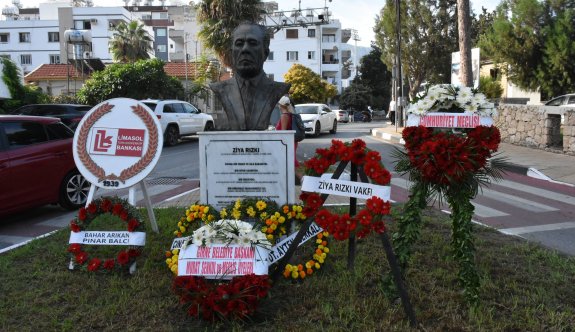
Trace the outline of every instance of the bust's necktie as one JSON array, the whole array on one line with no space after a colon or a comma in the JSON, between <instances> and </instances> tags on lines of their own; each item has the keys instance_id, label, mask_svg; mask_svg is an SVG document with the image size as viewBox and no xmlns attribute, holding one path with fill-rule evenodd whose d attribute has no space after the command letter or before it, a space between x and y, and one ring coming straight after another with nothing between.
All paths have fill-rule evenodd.
<instances>
[{"instance_id":1,"label":"bust's necktie","mask_svg":"<svg viewBox=\"0 0 575 332\"><path fill-rule=\"evenodd\" d=\"M252 111L252 106L253 96L251 92L252 89L251 89L249 80L245 80L242 85L241 91L244 104L244 112L246 128L249 128L250 119L250 115Z\"/></svg>"}]
</instances>

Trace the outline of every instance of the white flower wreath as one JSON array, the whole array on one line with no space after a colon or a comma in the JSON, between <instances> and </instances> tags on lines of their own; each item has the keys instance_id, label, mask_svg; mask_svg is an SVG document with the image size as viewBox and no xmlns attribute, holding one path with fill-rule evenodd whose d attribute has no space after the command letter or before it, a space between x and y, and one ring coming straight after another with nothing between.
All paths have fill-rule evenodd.
<instances>
[{"instance_id":1,"label":"white flower wreath","mask_svg":"<svg viewBox=\"0 0 575 332\"><path fill-rule=\"evenodd\" d=\"M481 116L492 117L496 116L497 112L494 104L488 101L485 95L478 92L474 92L470 87L458 87L448 84L432 85L423 95L419 96L415 103L411 104L407 110L407 114L424 115L429 112L444 112L459 113L476 114Z\"/></svg>"},{"instance_id":2,"label":"white flower wreath","mask_svg":"<svg viewBox=\"0 0 575 332\"><path fill-rule=\"evenodd\" d=\"M222 244L231 245L235 244L246 245L255 245L270 249L271 245L267 239L265 234L256 229L254 230L251 224L240 220L230 219L222 219L203 226L192 233L192 244L199 246L204 246L214 244Z\"/></svg>"}]
</instances>

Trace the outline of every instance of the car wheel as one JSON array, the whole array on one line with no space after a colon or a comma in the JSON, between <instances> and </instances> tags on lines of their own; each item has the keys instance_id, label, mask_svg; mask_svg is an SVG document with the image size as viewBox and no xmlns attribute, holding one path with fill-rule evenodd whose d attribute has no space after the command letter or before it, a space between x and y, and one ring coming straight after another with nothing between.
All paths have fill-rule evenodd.
<instances>
[{"instance_id":1,"label":"car wheel","mask_svg":"<svg viewBox=\"0 0 575 332\"><path fill-rule=\"evenodd\" d=\"M166 146L173 146L177 144L179 140L179 131L176 126L172 125L166 129L164 140Z\"/></svg>"},{"instance_id":2,"label":"car wheel","mask_svg":"<svg viewBox=\"0 0 575 332\"><path fill-rule=\"evenodd\" d=\"M315 137L318 137L320 135L321 131L321 125L319 121L317 121L315 125L314 134Z\"/></svg>"},{"instance_id":3,"label":"car wheel","mask_svg":"<svg viewBox=\"0 0 575 332\"><path fill-rule=\"evenodd\" d=\"M212 131L214 130L214 126L213 122L210 121L205 124L204 131Z\"/></svg>"},{"instance_id":4,"label":"car wheel","mask_svg":"<svg viewBox=\"0 0 575 332\"><path fill-rule=\"evenodd\" d=\"M331 134L336 134L337 130L337 121L334 120L332 128L330 131Z\"/></svg>"},{"instance_id":5,"label":"car wheel","mask_svg":"<svg viewBox=\"0 0 575 332\"><path fill-rule=\"evenodd\" d=\"M79 208L85 205L86 203L91 184L76 170L74 170L66 175L63 180L60 187L60 195L59 204L64 208L70 210L74 210Z\"/></svg>"}]
</instances>

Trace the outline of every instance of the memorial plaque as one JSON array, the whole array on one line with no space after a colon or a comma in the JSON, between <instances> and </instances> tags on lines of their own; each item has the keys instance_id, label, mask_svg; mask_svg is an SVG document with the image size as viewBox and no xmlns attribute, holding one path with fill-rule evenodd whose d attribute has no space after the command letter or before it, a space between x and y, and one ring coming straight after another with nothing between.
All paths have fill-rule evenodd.
<instances>
[{"instance_id":1,"label":"memorial plaque","mask_svg":"<svg viewBox=\"0 0 575 332\"><path fill-rule=\"evenodd\" d=\"M280 204L293 203L295 199L294 140L293 131L251 131L247 132L232 131L228 132L205 132L199 134L200 160L200 193L201 203L208 204L220 209L240 199L261 197L270 199Z\"/></svg>"}]
</instances>

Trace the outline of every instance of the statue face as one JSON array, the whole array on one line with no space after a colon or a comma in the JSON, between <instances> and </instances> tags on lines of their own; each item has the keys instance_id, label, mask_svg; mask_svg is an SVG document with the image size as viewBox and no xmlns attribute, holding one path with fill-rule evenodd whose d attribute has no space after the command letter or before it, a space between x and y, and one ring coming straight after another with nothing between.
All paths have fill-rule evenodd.
<instances>
[{"instance_id":1,"label":"statue face","mask_svg":"<svg viewBox=\"0 0 575 332\"><path fill-rule=\"evenodd\" d=\"M233 37L232 54L234 70L243 78L249 78L254 77L262 71L264 62L267 57L269 51L265 49L264 42L264 37L263 33L259 27L254 25L244 25L239 26L234 30Z\"/></svg>"}]
</instances>

